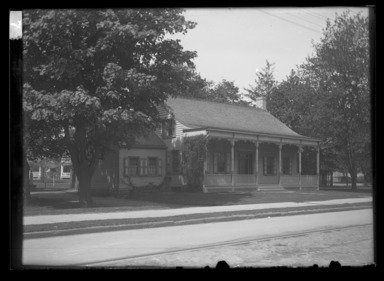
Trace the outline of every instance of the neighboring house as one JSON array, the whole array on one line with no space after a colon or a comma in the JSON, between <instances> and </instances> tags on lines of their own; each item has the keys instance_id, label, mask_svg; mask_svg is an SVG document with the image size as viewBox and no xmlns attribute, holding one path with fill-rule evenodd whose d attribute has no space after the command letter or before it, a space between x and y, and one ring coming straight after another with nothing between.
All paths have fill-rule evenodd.
<instances>
[{"instance_id":1,"label":"neighboring house","mask_svg":"<svg viewBox=\"0 0 384 281\"><path fill-rule=\"evenodd\" d=\"M71 179L72 175L72 163L70 159L68 158L63 158L61 159L60 172L60 179Z\"/></svg>"},{"instance_id":2,"label":"neighboring house","mask_svg":"<svg viewBox=\"0 0 384 281\"><path fill-rule=\"evenodd\" d=\"M166 174L165 166L166 160L166 146L160 137L154 132L149 132L147 136L138 138L135 145L128 149L123 148L111 150L110 152L105 154L104 159L99 161L91 182L91 187L94 193L101 193L113 191L117 191L121 192L138 188L153 187L160 187L164 182Z\"/></svg>"},{"instance_id":3,"label":"neighboring house","mask_svg":"<svg viewBox=\"0 0 384 281\"><path fill-rule=\"evenodd\" d=\"M187 180L182 176L181 165L181 146L184 137L202 134L208 136L208 155L205 165L205 173L203 185L203 191L246 189L276 189L310 187L319 188L319 140L299 135L269 113L266 109L266 98L260 98L256 103L260 108L183 98L169 98L166 103L158 106L159 114L163 121L162 126L155 132L150 132L148 137L138 139L137 144L130 149L118 149L108 154L99 164L91 185L94 190L111 189L120 191L164 186L173 187L185 186ZM313 156L317 158L317 173L313 175L301 175L301 153L304 146L314 147L318 152Z\"/></svg>"}]
</instances>

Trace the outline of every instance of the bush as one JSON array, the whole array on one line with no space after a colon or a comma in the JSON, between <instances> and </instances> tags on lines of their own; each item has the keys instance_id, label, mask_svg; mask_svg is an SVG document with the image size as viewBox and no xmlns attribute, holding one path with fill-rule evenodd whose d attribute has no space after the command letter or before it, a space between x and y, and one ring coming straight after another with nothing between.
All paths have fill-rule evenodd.
<instances>
[{"instance_id":1,"label":"bush","mask_svg":"<svg viewBox=\"0 0 384 281\"><path fill-rule=\"evenodd\" d=\"M197 135L183 138L182 149L182 166L183 174L187 181L188 189L195 191L202 191L204 176L204 164L206 159L207 151L207 137L204 135Z\"/></svg>"}]
</instances>

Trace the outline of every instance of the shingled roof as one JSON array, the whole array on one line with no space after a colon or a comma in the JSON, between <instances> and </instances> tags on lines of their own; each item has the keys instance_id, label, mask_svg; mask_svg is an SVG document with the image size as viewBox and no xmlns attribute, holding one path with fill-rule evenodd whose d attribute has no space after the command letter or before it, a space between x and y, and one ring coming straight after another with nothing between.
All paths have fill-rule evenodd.
<instances>
[{"instance_id":1,"label":"shingled roof","mask_svg":"<svg viewBox=\"0 0 384 281\"><path fill-rule=\"evenodd\" d=\"M295 137L302 137L268 112L268 111L254 107L250 107L242 105L238 105L184 98L169 98L166 102L173 112L176 120L190 128L205 128L229 130L241 131L253 133L288 136Z\"/></svg>"},{"instance_id":2,"label":"shingled roof","mask_svg":"<svg viewBox=\"0 0 384 281\"><path fill-rule=\"evenodd\" d=\"M135 143L132 147L137 148L146 148L150 147L155 148L166 148L166 146L165 144L159 136L155 133L151 131L149 131L147 135L136 138Z\"/></svg>"}]
</instances>

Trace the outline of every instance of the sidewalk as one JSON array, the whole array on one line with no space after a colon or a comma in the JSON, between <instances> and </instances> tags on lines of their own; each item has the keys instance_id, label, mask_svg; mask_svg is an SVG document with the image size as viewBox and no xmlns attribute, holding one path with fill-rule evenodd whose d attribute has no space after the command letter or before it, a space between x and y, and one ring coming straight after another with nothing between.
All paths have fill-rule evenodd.
<instances>
[{"instance_id":1,"label":"sidewalk","mask_svg":"<svg viewBox=\"0 0 384 281\"><path fill-rule=\"evenodd\" d=\"M321 206L341 205L345 204L366 203L372 202L372 198L351 198L347 199L337 199L325 201L310 201L302 203L285 202L279 203L257 204L238 205L226 206L200 207L183 208L177 209L153 210L118 212L83 214L46 215L36 216L24 216L24 226L50 224L70 222L77 222L90 221L128 219L155 218L162 218L187 215L220 213L227 212L252 211L273 209L306 207Z\"/></svg>"}]
</instances>

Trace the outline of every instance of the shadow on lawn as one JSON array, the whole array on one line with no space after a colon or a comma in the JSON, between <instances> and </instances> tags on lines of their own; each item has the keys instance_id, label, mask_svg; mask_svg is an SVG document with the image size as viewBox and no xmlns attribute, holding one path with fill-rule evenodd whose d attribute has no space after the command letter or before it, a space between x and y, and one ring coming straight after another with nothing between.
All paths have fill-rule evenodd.
<instances>
[{"instance_id":1,"label":"shadow on lawn","mask_svg":"<svg viewBox=\"0 0 384 281\"><path fill-rule=\"evenodd\" d=\"M351 192L346 190L341 191L315 190L301 191L265 192L251 191L220 192L212 193L188 192L155 191L129 194L122 197L104 196L93 196L93 206L85 209L80 206L76 192L48 192L32 194L32 199L30 204L26 206L25 211L30 214L34 213L65 210L67 212L88 212L129 211L149 209L167 209L191 207L218 206L249 204L276 203L285 202L295 202L318 201L348 198L358 198L370 196L365 192Z\"/></svg>"}]
</instances>

